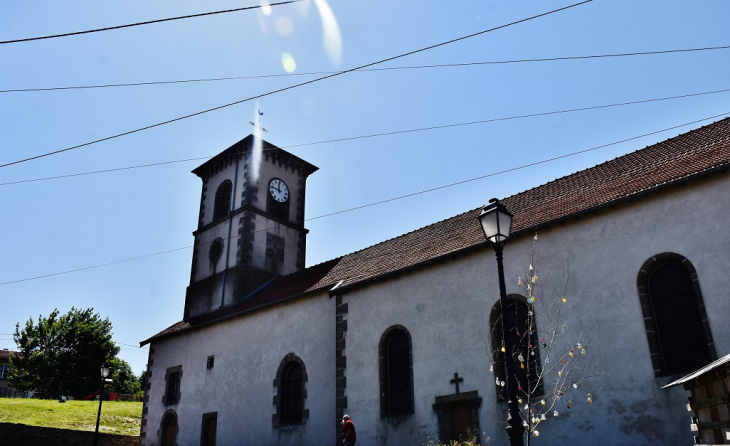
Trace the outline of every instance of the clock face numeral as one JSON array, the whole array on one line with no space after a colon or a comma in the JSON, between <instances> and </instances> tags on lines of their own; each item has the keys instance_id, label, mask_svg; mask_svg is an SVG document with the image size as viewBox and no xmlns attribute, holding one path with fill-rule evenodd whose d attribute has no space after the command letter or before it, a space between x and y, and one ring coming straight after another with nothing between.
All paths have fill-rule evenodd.
<instances>
[{"instance_id":1,"label":"clock face numeral","mask_svg":"<svg viewBox=\"0 0 730 446\"><path fill-rule=\"evenodd\" d=\"M275 178L270 181L269 188L270 193L272 197L278 202L286 202L289 197L289 191L287 186L281 179Z\"/></svg>"}]
</instances>

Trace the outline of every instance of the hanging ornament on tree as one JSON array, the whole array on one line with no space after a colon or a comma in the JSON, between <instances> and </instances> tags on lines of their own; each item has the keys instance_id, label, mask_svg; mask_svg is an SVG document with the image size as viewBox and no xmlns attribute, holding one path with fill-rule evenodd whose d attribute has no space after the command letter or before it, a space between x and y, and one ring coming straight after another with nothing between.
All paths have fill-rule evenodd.
<instances>
[{"instance_id":1,"label":"hanging ornament on tree","mask_svg":"<svg viewBox=\"0 0 730 446\"><path fill-rule=\"evenodd\" d=\"M567 403L567 408L570 409L572 409L572 403L569 399L568 405Z\"/></svg>"},{"instance_id":2,"label":"hanging ornament on tree","mask_svg":"<svg viewBox=\"0 0 730 446\"><path fill-rule=\"evenodd\" d=\"M575 390L576 389L578 388L578 384L577 383L573 383L572 386Z\"/></svg>"},{"instance_id":3,"label":"hanging ornament on tree","mask_svg":"<svg viewBox=\"0 0 730 446\"><path fill-rule=\"evenodd\" d=\"M586 349L584 348L581 349L581 354L584 355L586 354Z\"/></svg>"},{"instance_id":4,"label":"hanging ornament on tree","mask_svg":"<svg viewBox=\"0 0 730 446\"><path fill-rule=\"evenodd\" d=\"M501 347L501 352L504 352L502 353L506 352L505 345L504 347L504 342L503 340Z\"/></svg>"},{"instance_id":5,"label":"hanging ornament on tree","mask_svg":"<svg viewBox=\"0 0 730 446\"><path fill-rule=\"evenodd\" d=\"M518 286L522 287L521 286L523 285L522 281L520 277L518 277Z\"/></svg>"},{"instance_id":6,"label":"hanging ornament on tree","mask_svg":"<svg viewBox=\"0 0 730 446\"><path fill-rule=\"evenodd\" d=\"M500 381L500 383L499 383L501 387L504 387L505 385L505 381Z\"/></svg>"},{"instance_id":7,"label":"hanging ornament on tree","mask_svg":"<svg viewBox=\"0 0 730 446\"><path fill-rule=\"evenodd\" d=\"M524 362L524 358L522 354L521 353L518 355L518 359L520 362Z\"/></svg>"},{"instance_id":8,"label":"hanging ornament on tree","mask_svg":"<svg viewBox=\"0 0 730 446\"><path fill-rule=\"evenodd\" d=\"M526 368L525 367L524 363L522 363L520 364L521 368L522 369Z\"/></svg>"},{"instance_id":9,"label":"hanging ornament on tree","mask_svg":"<svg viewBox=\"0 0 730 446\"><path fill-rule=\"evenodd\" d=\"M490 366L490 370L488 371L493 372L494 370L494 363L491 363Z\"/></svg>"},{"instance_id":10,"label":"hanging ornament on tree","mask_svg":"<svg viewBox=\"0 0 730 446\"><path fill-rule=\"evenodd\" d=\"M541 400L541 405L544 406L546 405L546 401L544 400L545 399Z\"/></svg>"},{"instance_id":11,"label":"hanging ornament on tree","mask_svg":"<svg viewBox=\"0 0 730 446\"><path fill-rule=\"evenodd\" d=\"M536 437L540 436L539 435L539 431L535 430L534 429L533 434Z\"/></svg>"},{"instance_id":12,"label":"hanging ornament on tree","mask_svg":"<svg viewBox=\"0 0 730 446\"><path fill-rule=\"evenodd\" d=\"M525 410L529 410L529 405L527 404L525 404L524 408Z\"/></svg>"},{"instance_id":13,"label":"hanging ornament on tree","mask_svg":"<svg viewBox=\"0 0 730 446\"><path fill-rule=\"evenodd\" d=\"M572 359L574 357L574 353L572 349L569 353L569 355Z\"/></svg>"},{"instance_id":14,"label":"hanging ornament on tree","mask_svg":"<svg viewBox=\"0 0 730 446\"><path fill-rule=\"evenodd\" d=\"M556 409L553 414L554 417L558 417L559 415L558 411Z\"/></svg>"},{"instance_id":15,"label":"hanging ornament on tree","mask_svg":"<svg viewBox=\"0 0 730 446\"><path fill-rule=\"evenodd\" d=\"M591 403L593 402L591 393L588 393L587 396L587 401L589 404L593 404Z\"/></svg>"},{"instance_id":16,"label":"hanging ornament on tree","mask_svg":"<svg viewBox=\"0 0 730 446\"><path fill-rule=\"evenodd\" d=\"M520 397L518 400L518 404L522 404L523 401Z\"/></svg>"},{"instance_id":17,"label":"hanging ornament on tree","mask_svg":"<svg viewBox=\"0 0 730 446\"><path fill-rule=\"evenodd\" d=\"M545 421L546 420L546 416L543 412L543 414L541 414L540 419L541 421Z\"/></svg>"},{"instance_id":18,"label":"hanging ornament on tree","mask_svg":"<svg viewBox=\"0 0 730 446\"><path fill-rule=\"evenodd\" d=\"M562 302L565 303L567 302L567 299L564 297L562 297Z\"/></svg>"}]
</instances>

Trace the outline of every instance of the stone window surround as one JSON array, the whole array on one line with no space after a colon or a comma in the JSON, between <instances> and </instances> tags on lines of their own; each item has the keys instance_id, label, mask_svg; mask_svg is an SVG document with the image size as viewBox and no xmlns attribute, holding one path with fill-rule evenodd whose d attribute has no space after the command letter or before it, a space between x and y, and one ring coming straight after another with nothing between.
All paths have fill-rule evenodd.
<instances>
[{"instance_id":1,"label":"stone window surround","mask_svg":"<svg viewBox=\"0 0 730 446\"><path fill-rule=\"evenodd\" d=\"M276 377L273 382L273 386L277 389L277 394L273 396L273 401L276 411L272 416L272 423L274 428L289 426L301 425L306 424L309 415L309 411L305 405L307 396L306 383L308 380L305 364L301 359L293 353L289 353L282 360L277 370ZM303 406L302 413L302 419L298 422L282 422L280 412L282 408L281 397L284 391L283 373L291 362L295 362L301 367L302 373L302 402Z\"/></svg>"},{"instance_id":2,"label":"stone window surround","mask_svg":"<svg viewBox=\"0 0 730 446\"><path fill-rule=\"evenodd\" d=\"M674 372L666 372L663 367L659 338L654 327L654 318L647 288L648 274L651 270L663 264L672 262L679 263L686 268L690 275L695 296L711 361L716 360L717 356L705 306L699 283L697 272L691 262L682 255L670 252L665 252L648 258L641 267L637 276L637 290L643 316L650 354L655 376L658 377L678 374Z\"/></svg>"},{"instance_id":3,"label":"stone window surround","mask_svg":"<svg viewBox=\"0 0 730 446\"><path fill-rule=\"evenodd\" d=\"M379 344L379 367L380 389L380 398L381 418L408 415L415 413L414 394L413 363L412 340L409 331L402 325L396 324L386 329L381 337ZM410 378L410 410L406 412L391 414L388 409L387 370L387 343L395 331L399 331L407 335L409 350Z\"/></svg>"}]
</instances>

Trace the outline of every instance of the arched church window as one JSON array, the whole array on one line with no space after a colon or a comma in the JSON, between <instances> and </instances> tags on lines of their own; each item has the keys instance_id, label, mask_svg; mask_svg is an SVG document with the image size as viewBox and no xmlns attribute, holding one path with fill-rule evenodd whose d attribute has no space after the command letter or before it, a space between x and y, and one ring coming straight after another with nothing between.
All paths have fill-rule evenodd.
<instances>
[{"instance_id":1,"label":"arched church window","mask_svg":"<svg viewBox=\"0 0 730 446\"><path fill-rule=\"evenodd\" d=\"M386 330L381 338L379 347L380 367L381 417L411 414L414 412L414 400L411 337L405 326L395 325Z\"/></svg>"},{"instance_id":2,"label":"arched church window","mask_svg":"<svg viewBox=\"0 0 730 446\"><path fill-rule=\"evenodd\" d=\"M307 380L306 368L302 360L291 352L282 361L277 371L276 378L273 385L277 388L277 394L274 398L274 402L276 407L276 413L273 417L273 421L274 427L286 425L299 424L305 423L309 415L308 409L305 409L305 402L307 394L305 384Z\"/></svg>"},{"instance_id":3,"label":"arched church window","mask_svg":"<svg viewBox=\"0 0 730 446\"><path fill-rule=\"evenodd\" d=\"M696 272L692 264L683 256L673 253L663 253L648 260L642 267L637 279L637 283L654 370L657 375L682 373L695 370L708 364L717 358L704 304Z\"/></svg>"},{"instance_id":4,"label":"arched church window","mask_svg":"<svg viewBox=\"0 0 730 446\"><path fill-rule=\"evenodd\" d=\"M230 206L231 201L232 185L231 180L225 180L218 188L215 195L213 218L214 221L227 216Z\"/></svg>"},{"instance_id":5,"label":"arched church window","mask_svg":"<svg viewBox=\"0 0 730 446\"><path fill-rule=\"evenodd\" d=\"M503 315L500 302L496 303L491 313L490 318L492 361L498 398L507 402L507 387L501 383L506 382L506 368L505 359L513 361L517 382L525 396L537 397L545 393L539 376L541 372L541 363L537 332L535 312L529 310L524 297L519 295L509 295L506 310ZM514 352L502 352L502 330L503 316L507 320L507 326L511 328L509 333Z\"/></svg>"}]
</instances>

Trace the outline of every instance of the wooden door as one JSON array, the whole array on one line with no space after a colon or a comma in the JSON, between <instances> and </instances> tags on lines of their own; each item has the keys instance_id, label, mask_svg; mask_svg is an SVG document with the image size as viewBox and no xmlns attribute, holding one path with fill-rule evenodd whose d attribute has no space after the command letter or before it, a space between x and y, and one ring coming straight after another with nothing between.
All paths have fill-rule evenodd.
<instances>
[{"instance_id":1,"label":"wooden door","mask_svg":"<svg viewBox=\"0 0 730 446\"><path fill-rule=\"evenodd\" d=\"M464 402L450 404L451 420L451 438L457 441L471 439L473 432L473 427L472 410L468 404Z\"/></svg>"},{"instance_id":2,"label":"wooden door","mask_svg":"<svg viewBox=\"0 0 730 446\"><path fill-rule=\"evenodd\" d=\"M203 419L203 425L202 446L215 446L216 440L217 418L213 416L214 417L208 417Z\"/></svg>"}]
</instances>

